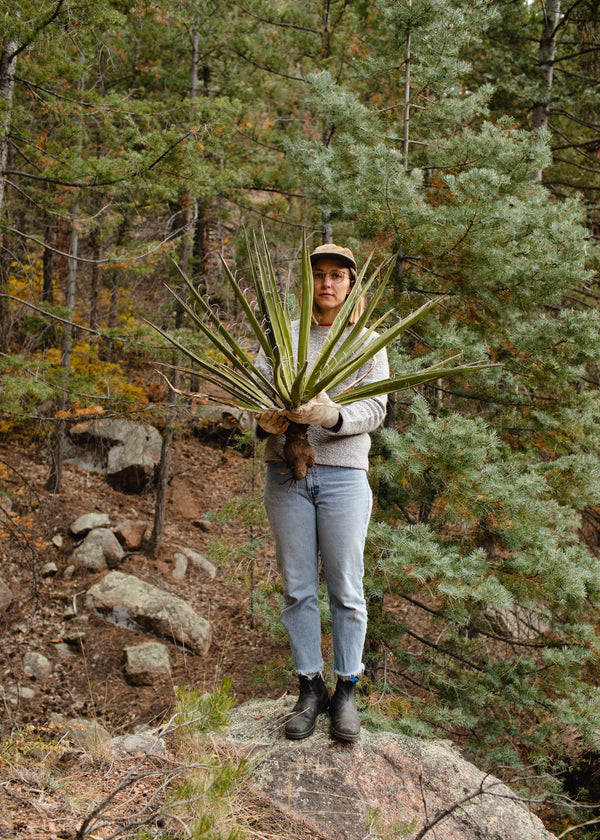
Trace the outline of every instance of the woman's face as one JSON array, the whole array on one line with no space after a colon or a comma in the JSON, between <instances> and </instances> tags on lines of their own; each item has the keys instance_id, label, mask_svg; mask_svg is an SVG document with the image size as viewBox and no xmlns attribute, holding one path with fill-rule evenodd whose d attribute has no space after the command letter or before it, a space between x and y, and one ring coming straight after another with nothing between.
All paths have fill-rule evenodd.
<instances>
[{"instance_id":1,"label":"woman's face","mask_svg":"<svg viewBox=\"0 0 600 840\"><path fill-rule=\"evenodd\" d=\"M341 309L350 291L351 285L350 269L342 261L330 256L325 256L315 261L313 265L314 294L313 299L314 310L319 324L326 325L331 324Z\"/></svg>"}]
</instances>

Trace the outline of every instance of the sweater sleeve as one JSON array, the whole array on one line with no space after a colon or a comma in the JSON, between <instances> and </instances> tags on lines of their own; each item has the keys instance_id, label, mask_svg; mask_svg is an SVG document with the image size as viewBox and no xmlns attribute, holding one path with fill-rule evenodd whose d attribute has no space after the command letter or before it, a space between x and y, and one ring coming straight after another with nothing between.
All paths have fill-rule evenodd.
<instances>
[{"instance_id":1,"label":"sweater sleeve","mask_svg":"<svg viewBox=\"0 0 600 840\"><path fill-rule=\"evenodd\" d=\"M338 436L347 436L375 431L383 422L385 418L387 401L387 394L354 402L340 407L341 424L339 429L331 432ZM382 349L375 357L375 368L361 381L361 385L383 380L389 377L389 367L386 350ZM357 379L363 374L365 369L361 368L357 374ZM330 396L335 402L335 395Z\"/></svg>"}]
</instances>

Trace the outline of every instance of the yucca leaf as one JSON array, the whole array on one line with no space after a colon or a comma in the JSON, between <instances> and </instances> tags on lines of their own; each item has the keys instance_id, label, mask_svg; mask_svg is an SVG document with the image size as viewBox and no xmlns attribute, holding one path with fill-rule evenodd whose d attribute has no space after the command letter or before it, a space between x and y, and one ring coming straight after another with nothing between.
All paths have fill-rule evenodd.
<instances>
[{"instance_id":1,"label":"yucca leaf","mask_svg":"<svg viewBox=\"0 0 600 840\"><path fill-rule=\"evenodd\" d=\"M331 356L335 353L335 349L350 321L350 318L359 299L365 295L378 275L376 271L363 287L362 282L368 266L372 257L371 253L359 274L356 282L329 330L325 339L307 377L306 386L306 392L314 395L320 390L315 387L315 382L319 377L322 371L327 365Z\"/></svg>"},{"instance_id":2,"label":"yucca leaf","mask_svg":"<svg viewBox=\"0 0 600 840\"><path fill-rule=\"evenodd\" d=\"M463 365L448 367L443 362L438 366L433 366L424 370L394 378L380 380L348 390L336 395L335 402L341 405L349 404L358 400L379 396L399 391L435 380L443 376L447 376L490 368L499 366L495 363L483 362L475 362Z\"/></svg>"},{"instance_id":3,"label":"yucca leaf","mask_svg":"<svg viewBox=\"0 0 600 840\"><path fill-rule=\"evenodd\" d=\"M278 347L280 354L280 368L279 375L288 393L291 389L292 383L295 377L289 313L282 304L264 232L262 232L262 254L255 237L254 239L257 276L262 285L263 297L267 321L267 326L272 330L272 348Z\"/></svg>"},{"instance_id":4,"label":"yucca leaf","mask_svg":"<svg viewBox=\"0 0 600 840\"><path fill-rule=\"evenodd\" d=\"M210 376L210 380L216 383L221 387L236 387L239 391L243 390L254 397L255 402L259 403L265 408L277 404L277 394L273 386L267 381L268 389L263 386L262 382L258 383L252 379L249 371L235 371L217 362L212 361L207 362L187 347L155 325L152 326L168 341L196 364L200 369L198 375L206 379L209 378L200 372L205 370Z\"/></svg>"},{"instance_id":5,"label":"yucca leaf","mask_svg":"<svg viewBox=\"0 0 600 840\"><path fill-rule=\"evenodd\" d=\"M272 370L272 382L256 366L251 356L219 320L208 303L183 274L185 282L200 311L199 313L171 290L198 329L224 357L225 363L208 361L187 348L160 329L156 328L167 340L194 362L198 369L190 372L205 381L219 386L237 406L253 411L261 411L270 406L291 408L303 403L321 391L347 386L335 398L340 405L416 386L437 378L494 366L483 362L451 366L454 357L414 373L361 385L370 370L354 383L347 381L362 368L374 363L374 357L440 302L443 296L429 301L396 323L380 331L391 311L371 323L393 269L393 260L386 260L365 280L372 257L371 253L358 276L357 281L329 330L317 357L309 370L308 360L314 291L312 272L305 236L302 241L302 298L296 359L293 354L290 316L286 298L282 302L265 234L262 230L260 244L253 234L253 247L246 235L250 271L256 299L256 307L249 302L232 272L223 259L225 275ZM357 302L364 297L384 271L373 296L354 325L349 323Z\"/></svg>"},{"instance_id":6,"label":"yucca leaf","mask_svg":"<svg viewBox=\"0 0 600 840\"><path fill-rule=\"evenodd\" d=\"M296 364L299 372L292 386L291 395L293 404L297 406L304 391L304 384L308 367L308 351L313 314L314 283L305 235L303 231L302 244L301 289L301 305L298 342L298 347Z\"/></svg>"},{"instance_id":7,"label":"yucca leaf","mask_svg":"<svg viewBox=\"0 0 600 840\"><path fill-rule=\"evenodd\" d=\"M336 367L335 371L317 382L315 386L317 391L331 389L340 384L364 365L382 349L386 347L402 333L422 317L428 311L439 302L439 298L428 301L406 317L371 340L365 345L348 360Z\"/></svg>"},{"instance_id":8,"label":"yucca leaf","mask_svg":"<svg viewBox=\"0 0 600 840\"><path fill-rule=\"evenodd\" d=\"M291 407L298 407L301 403L303 391L303 384L308 366L308 360L306 360L298 373L292 385L290 396Z\"/></svg>"},{"instance_id":9,"label":"yucca leaf","mask_svg":"<svg viewBox=\"0 0 600 840\"><path fill-rule=\"evenodd\" d=\"M361 316L352 327L343 341L336 345L330 345L327 354L319 354L313 366L313 373L306 388L315 394L327 387L330 378L358 352L362 352L370 340L371 335L384 323L392 312L392 310L388 311L369 327L365 326L382 294L390 273L382 280L376 294ZM329 360L333 356L332 362Z\"/></svg>"},{"instance_id":10,"label":"yucca leaf","mask_svg":"<svg viewBox=\"0 0 600 840\"><path fill-rule=\"evenodd\" d=\"M184 277L196 300L218 328L217 332L213 332L198 316L196 312L182 300L178 294L167 286L170 292L179 302L201 331L232 365L247 371L252 380L260 384L261 389L264 394L273 398L273 385L255 366L250 356L235 340L218 320L208 305L197 292L189 281ZM191 351L179 344L179 346L188 356L198 362L198 357ZM169 340L172 339L162 331L157 330Z\"/></svg>"},{"instance_id":11,"label":"yucca leaf","mask_svg":"<svg viewBox=\"0 0 600 840\"><path fill-rule=\"evenodd\" d=\"M283 404L287 409L292 407L290 390L291 392L291 385L288 387L285 377L282 371L283 366L281 354L278 347L275 347L273 352L274 354L274 361L272 370L275 389L277 392Z\"/></svg>"},{"instance_id":12,"label":"yucca leaf","mask_svg":"<svg viewBox=\"0 0 600 840\"><path fill-rule=\"evenodd\" d=\"M263 351L269 360L271 359L271 345L266 336L263 327L257 318L253 309L247 300L242 290L228 266L221 256L222 267L224 268L226 277L237 299L244 311L251 327ZM261 311L259 306L259 312Z\"/></svg>"}]
</instances>

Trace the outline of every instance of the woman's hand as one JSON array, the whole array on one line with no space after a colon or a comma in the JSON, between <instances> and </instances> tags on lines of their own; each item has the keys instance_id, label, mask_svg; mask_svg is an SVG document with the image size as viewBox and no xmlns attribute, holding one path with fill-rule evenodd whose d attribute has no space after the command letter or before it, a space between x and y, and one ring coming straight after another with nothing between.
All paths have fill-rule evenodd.
<instances>
[{"instance_id":1,"label":"woman's hand","mask_svg":"<svg viewBox=\"0 0 600 840\"><path fill-rule=\"evenodd\" d=\"M316 425L320 425L326 428L331 428L337 424L340 416L340 407L330 399L326 392L323 390L308 402L294 409L284 411L285 416L288 420L299 424Z\"/></svg>"},{"instance_id":2,"label":"woman's hand","mask_svg":"<svg viewBox=\"0 0 600 840\"><path fill-rule=\"evenodd\" d=\"M279 409L275 407L267 408L264 412L255 415L255 419L260 427L269 434L284 434L289 426L289 422L284 413L283 409Z\"/></svg>"}]
</instances>

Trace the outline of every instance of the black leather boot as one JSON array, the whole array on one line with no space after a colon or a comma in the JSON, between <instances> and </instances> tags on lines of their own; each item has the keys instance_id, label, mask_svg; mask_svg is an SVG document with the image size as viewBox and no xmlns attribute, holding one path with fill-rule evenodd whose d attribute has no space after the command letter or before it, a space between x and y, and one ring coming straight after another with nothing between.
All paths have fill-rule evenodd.
<instances>
[{"instance_id":1,"label":"black leather boot","mask_svg":"<svg viewBox=\"0 0 600 840\"><path fill-rule=\"evenodd\" d=\"M330 705L331 723L331 733L334 738L343 741L356 741L359 736L361 724L357 709L355 696L356 680L338 678L336 689L331 699Z\"/></svg>"},{"instance_id":2,"label":"black leather boot","mask_svg":"<svg viewBox=\"0 0 600 840\"><path fill-rule=\"evenodd\" d=\"M319 674L311 679L304 675L300 675L300 691L298 699L292 711L285 724L285 734L289 739L298 740L306 738L314 732L318 715L328 709L330 700L329 692L322 676Z\"/></svg>"}]
</instances>

